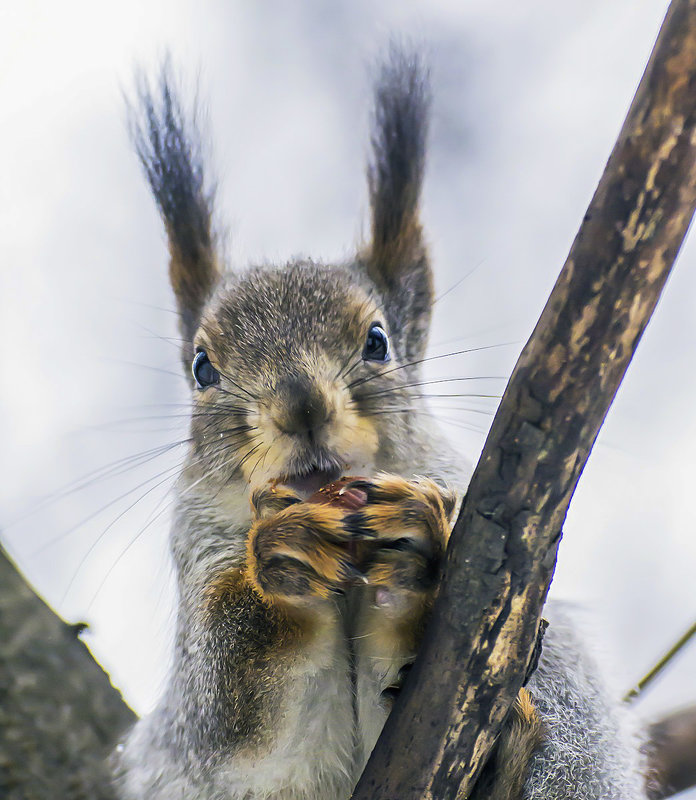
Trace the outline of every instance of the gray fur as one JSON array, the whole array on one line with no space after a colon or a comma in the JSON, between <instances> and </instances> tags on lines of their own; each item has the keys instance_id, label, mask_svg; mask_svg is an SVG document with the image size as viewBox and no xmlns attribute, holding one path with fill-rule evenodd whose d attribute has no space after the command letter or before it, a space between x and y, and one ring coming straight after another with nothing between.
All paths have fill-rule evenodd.
<instances>
[{"instance_id":1,"label":"gray fur","mask_svg":"<svg viewBox=\"0 0 696 800\"><path fill-rule=\"evenodd\" d=\"M563 605L548 603L545 612L551 624L545 636L539 664L527 687L532 695L544 723L545 737L540 751L533 757L525 793L526 800L549 800L553 798L576 798L580 800L626 800L645 797L645 781L635 721L610 690L605 675L590 654L588 645L578 633L578 625L569 608Z\"/></svg>"},{"instance_id":2,"label":"gray fur","mask_svg":"<svg viewBox=\"0 0 696 800\"><path fill-rule=\"evenodd\" d=\"M381 643L360 634L362 623L376 608L370 587L349 589L346 596L312 606L319 633L297 644L287 620L251 588L233 581L245 570L252 489L276 478L318 470L372 476L383 470L404 477L429 475L464 493L471 469L441 436L418 387L432 304L432 278L421 236L418 208L424 161L428 100L427 81L417 59L395 48L381 71L377 87L374 156L369 172L374 241L353 260L338 266L296 261L277 268L262 267L212 280L212 269L188 262L212 258L211 209L194 150L186 149L186 125L166 79L159 112L147 91L142 97L145 125L135 142L169 231L171 246L188 254L171 278L187 325L192 327L190 349L205 348L220 374L220 386L193 392L192 445L180 480L171 547L177 569L179 602L175 651L167 688L155 711L139 722L114 756L115 783L124 800L347 800L389 711L383 691L393 684L401 666L415 656L402 645L380 650ZM544 722L546 741L532 761L525 797L529 800L602 800L644 796L634 739L621 728L620 715L563 613L553 614L540 664L529 685ZM360 356L368 327L378 320L391 335L393 361L385 366L362 361ZM307 429L278 420L301 417L304 408L312 419ZM264 439L264 414L279 426L271 439ZM200 291L189 285L196 273L205 279ZM343 443L331 444L327 429Z\"/></svg>"}]
</instances>

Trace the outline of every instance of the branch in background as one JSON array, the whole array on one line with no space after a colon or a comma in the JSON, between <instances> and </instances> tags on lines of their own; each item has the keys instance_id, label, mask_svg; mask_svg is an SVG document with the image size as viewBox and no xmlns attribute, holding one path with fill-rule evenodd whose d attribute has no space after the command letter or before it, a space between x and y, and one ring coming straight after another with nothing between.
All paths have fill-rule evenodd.
<instances>
[{"instance_id":1,"label":"branch in background","mask_svg":"<svg viewBox=\"0 0 696 800\"><path fill-rule=\"evenodd\" d=\"M0 546L0 796L5 800L47 800L54 798L65 800L115 800L104 761L120 735L136 718L112 686L107 676L78 637L83 626L67 625L32 591Z\"/></svg>"},{"instance_id":2,"label":"branch in background","mask_svg":"<svg viewBox=\"0 0 696 800\"><path fill-rule=\"evenodd\" d=\"M553 569L567 507L602 422L659 297L693 215L696 192L696 0L673 0L622 130L563 269L534 332L519 359L498 410L450 541L440 594L418 658L354 794L354 800L447 800L468 795L524 678Z\"/></svg>"},{"instance_id":3,"label":"branch in background","mask_svg":"<svg viewBox=\"0 0 696 800\"><path fill-rule=\"evenodd\" d=\"M694 623L669 649L647 673L627 693L623 698L625 702L633 702L663 671L672 662L675 657L689 642L696 634L696 623Z\"/></svg>"},{"instance_id":4,"label":"branch in background","mask_svg":"<svg viewBox=\"0 0 696 800\"><path fill-rule=\"evenodd\" d=\"M696 785L696 705L676 712L650 726L649 733L650 746L648 751L651 777L651 785L649 791L649 800L659 800Z\"/></svg>"}]
</instances>

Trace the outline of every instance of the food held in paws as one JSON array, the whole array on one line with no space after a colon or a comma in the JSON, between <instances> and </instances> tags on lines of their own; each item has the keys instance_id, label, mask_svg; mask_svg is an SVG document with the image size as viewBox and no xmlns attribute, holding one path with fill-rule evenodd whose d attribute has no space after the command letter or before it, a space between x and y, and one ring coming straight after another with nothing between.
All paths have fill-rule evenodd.
<instances>
[{"instance_id":1,"label":"food held in paws","mask_svg":"<svg viewBox=\"0 0 696 800\"><path fill-rule=\"evenodd\" d=\"M308 498L307 503L332 504L348 511L355 511L363 507L367 501L367 493L362 489L350 487L351 483L365 479L354 476L345 476L337 480L332 482L324 486Z\"/></svg>"}]
</instances>

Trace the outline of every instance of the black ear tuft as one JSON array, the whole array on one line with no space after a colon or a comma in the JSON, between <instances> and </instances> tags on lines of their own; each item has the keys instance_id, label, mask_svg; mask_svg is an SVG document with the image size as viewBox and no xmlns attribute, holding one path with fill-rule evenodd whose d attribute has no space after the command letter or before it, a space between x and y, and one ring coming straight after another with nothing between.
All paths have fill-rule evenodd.
<instances>
[{"instance_id":1,"label":"black ear tuft","mask_svg":"<svg viewBox=\"0 0 696 800\"><path fill-rule=\"evenodd\" d=\"M137 102L129 105L129 122L133 142L166 228L170 254L170 279L176 297L180 320L180 330L187 343L182 354L184 361L189 363L193 353L192 339L198 326L203 308L220 277L212 219L213 211L214 186L206 183L202 161L202 146L195 105L187 118L177 97L170 62L167 58L162 65L154 90L142 72L137 75Z\"/></svg>"},{"instance_id":2,"label":"black ear tuft","mask_svg":"<svg viewBox=\"0 0 696 800\"><path fill-rule=\"evenodd\" d=\"M416 51L393 43L379 69L375 89L375 102L372 140L372 157L368 166L368 183L372 216L371 227L372 238L366 257L366 266L370 276L384 294L387 307L392 309L391 329L402 328L401 334L403 349L407 358L419 358L425 346L433 296L432 277L423 240L419 214L419 204L424 171L430 100L429 80L422 56Z\"/></svg>"}]
</instances>

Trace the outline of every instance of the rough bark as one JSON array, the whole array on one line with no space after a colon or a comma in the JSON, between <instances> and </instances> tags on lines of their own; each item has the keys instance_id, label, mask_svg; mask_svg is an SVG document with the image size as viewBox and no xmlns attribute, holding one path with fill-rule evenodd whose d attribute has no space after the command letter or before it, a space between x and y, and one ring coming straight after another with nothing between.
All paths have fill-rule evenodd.
<instances>
[{"instance_id":1,"label":"rough bark","mask_svg":"<svg viewBox=\"0 0 696 800\"><path fill-rule=\"evenodd\" d=\"M52 797L67 800L114 800L104 761L119 735L136 718L78 636L83 626L66 624L33 592L16 570L4 551L0 547L0 796L6 800L47 800Z\"/></svg>"},{"instance_id":2,"label":"rough bark","mask_svg":"<svg viewBox=\"0 0 696 800\"><path fill-rule=\"evenodd\" d=\"M559 278L533 334L522 353L501 402L451 539L441 591L419 657L353 796L355 800L447 799L467 796L521 683L531 654L541 610L553 572L562 525L572 495L597 434L660 293L687 230L696 204L696 0L673 1L617 142Z\"/></svg>"}]
</instances>

